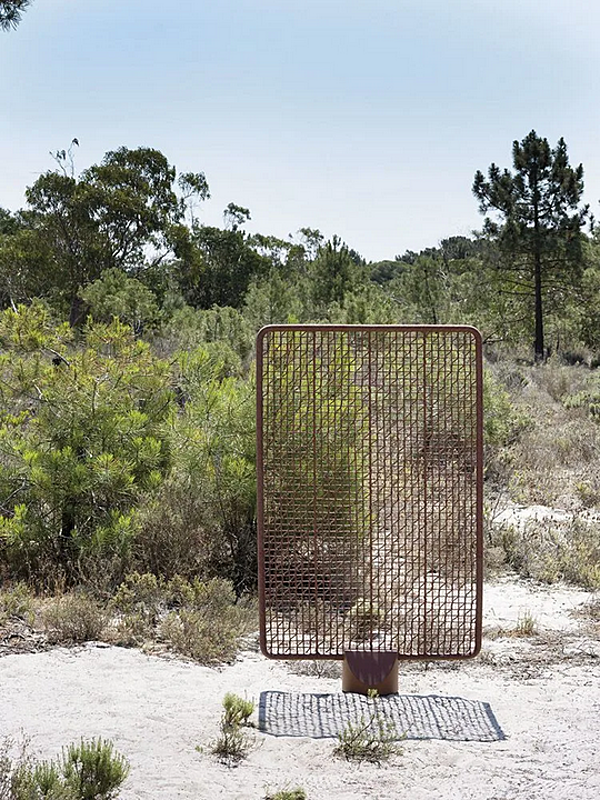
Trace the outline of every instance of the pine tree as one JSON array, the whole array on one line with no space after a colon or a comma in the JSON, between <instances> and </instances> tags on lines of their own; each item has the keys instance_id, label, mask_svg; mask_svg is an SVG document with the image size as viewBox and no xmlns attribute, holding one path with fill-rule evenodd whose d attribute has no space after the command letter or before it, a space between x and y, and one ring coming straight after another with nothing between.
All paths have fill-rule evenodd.
<instances>
[{"instance_id":1,"label":"pine tree","mask_svg":"<svg viewBox=\"0 0 600 800\"><path fill-rule=\"evenodd\" d=\"M30 5L30 0L0 0L0 30L9 30L17 27L21 19L22 12Z\"/></svg>"},{"instance_id":2,"label":"pine tree","mask_svg":"<svg viewBox=\"0 0 600 800\"><path fill-rule=\"evenodd\" d=\"M582 228L589 214L589 206L579 207L584 187L582 164L575 168L570 167L565 141L561 138L554 149L533 130L520 142L514 140L512 152L514 173L491 164L486 178L480 170L475 175L472 192L480 202L480 213L497 212L498 222L486 217L484 231L499 243L503 257L498 266L502 290L513 293L534 306L534 349L536 362L545 357L544 322L547 306L558 307L577 283L582 272Z\"/></svg>"}]
</instances>

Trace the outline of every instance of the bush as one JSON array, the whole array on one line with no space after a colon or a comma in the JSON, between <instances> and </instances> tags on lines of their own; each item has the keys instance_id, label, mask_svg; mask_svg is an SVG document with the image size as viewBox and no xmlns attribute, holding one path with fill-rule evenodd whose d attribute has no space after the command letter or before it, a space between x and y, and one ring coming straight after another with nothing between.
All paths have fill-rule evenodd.
<instances>
[{"instance_id":1,"label":"bush","mask_svg":"<svg viewBox=\"0 0 600 800\"><path fill-rule=\"evenodd\" d=\"M51 340L41 321L36 321L38 337L30 340L30 349L23 351L12 317L27 319L34 328L31 308L0 314L0 338L8 349L0 355L1 390L0 441L3 447L0 462L0 496L6 500L0 519L1 555L10 572L42 587L66 579L71 585L110 565L117 570L112 583L120 581L138 528L134 509L143 494L156 490L171 466L167 422L175 405L170 386L170 365L154 357L145 343L135 340L130 329L116 321L109 325L92 325L86 330L84 342L76 348L67 342Z\"/></svg>"},{"instance_id":2,"label":"bush","mask_svg":"<svg viewBox=\"0 0 600 800\"><path fill-rule=\"evenodd\" d=\"M10 617L17 617L22 619L31 625L33 623L35 615L34 608L34 597L30 589L23 583L18 583L12 586L9 586L0 590L0 625L4 624Z\"/></svg>"},{"instance_id":3,"label":"bush","mask_svg":"<svg viewBox=\"0 0 600 800\"><path fill-rule=\"evenodd\" d=\"M371 707L368 717L362 717L358 724L348 723L338 737L338 744L334 750L335 754L343 757L347 760L361 762L366 761L379 764L392 756L401 752L396 742L398 735L393 722L385 719L378 706L378 696L376 690L370 690L368 695Z\"/></svg>"},{"instance_id":4,"label":"bush","mask_svg":"<svg viewBox=\"0 0 600 800\"><path fill-rule=\"evenodd\" d=\"M117 797L119 788L128 776L130 767L126 759L115 751L111 742L102 739L86 741L82 739L79 744L70 744L56 760L36 762L26 754L27 743L23 744L16 760L10 757L9 752L13 744L11 740L5 740L0 747L0 800L110 800Z\"/></svg>"},{"instance_id":5,"label":"bush","mask_svg":"<svg viewBox=\"0 0 600 800\"><path fill-rule=\"evenodd\" d=\"M118 796L118 789L128 776L130 769L129 764L123 756L115 752L112 742L100 739L87 742L82 739L79 744L71 744L63 751L60 763L60 767L66 786L74 792L75 797L85 800L107 800Z\"/></svg>"},{"instance_id":6,"label":"bush","mask_svg":"<svg viewBox=\"0 0 600 800\"><path fill-rule=\"evenodd\" d=\"M220 736L211 744L211 752L230 765L238 762L246 757L252 748L253 742L243 728L249 726L249 719L254 709L254 703L246 700L232 693L227 693L222 701L224 709L220 723Z\"/></svg>"},{"instance_id":7,"label":"bush","mask_svg":"<svg viewBox=\"0 0 600 800\"><path fill-rule=\"evenodd\" d=\"M550 583L561 580L593 590L600 589L600 527L598 522L575 517L570 523L560 524L552 521L542 522L530 522L522 530L510 525L493 526L490 532L490 545L501 549L504 554L505 562L521 575Z\"/></svg>"},{"instance_id":8,"label":"bush","mask_svg":"<svg viewBox=\"0 0 600 800\"><path fill-rule=\"evenodd\" d=\"M52 643L61 643L70 644L96 640L100 639L107 621L106 613L100 604L92 598L84 594L74 593L51 599L42 612L42 622L49 639Z\"/></svg>"},{"instance_id":9,"label":"bush","mask_svg":"<svg viewBox=\"0 0 600 800\"><path fill-rule=\"evenodd\" d=\"M181 608L168 614L160 626L160 636L175 651L204 664L214 664L232 660L235 656L239 645L239 637L248 630L249 622L252 616L243 606L235 603L235 597L230 584L217 578L205 583L196 581L191 585L193 593L189 608Z\"/></svg>"},{"instance_id":10,"label":"bush","mask_svg":"<svg viewBox=\"0 0 600 800\"><path fill-rule=\"evenodd\" d=\"M285 789L274 792L268 792L265 796L264 800L307 800L307 796L305 790L300 787L292 789Z\"/></svg>"},{"instance_id":11,"label":"bush","mask_svg":"<svg viewBox=\"0 0 600 800\"><path fill-rule=\"evenodd\" d=\"M178 576L168 581L149 574L133 573L127 577L110 602L110 610L117 615L116 625L110 635L115 644L139 645L148 640L158 638L174 651L205 664L221 663L233 659L238 649L240 636L254 623L254 613L245 605L237 602L231 584L218 578L203 582L197 579L190 582Z\"/></svg>"},{"instance_id":12,"label":"bush","mask_svg":"<svg viewBox=\"0 0 600 800\"><path fill-rule=\"evenodd\" d=\"M253 382L233 377L222 377L203 347L180 358L178 386L186 400L172 432L174 468L163 491L151 498L141 515L142 525L136 546L139 568L162 571L164 563L169 574L179 572L186 576L218 577L231 581L238 596L255 588L257 579L256 554L255 401Z\"/></svg>"}]
</instances>

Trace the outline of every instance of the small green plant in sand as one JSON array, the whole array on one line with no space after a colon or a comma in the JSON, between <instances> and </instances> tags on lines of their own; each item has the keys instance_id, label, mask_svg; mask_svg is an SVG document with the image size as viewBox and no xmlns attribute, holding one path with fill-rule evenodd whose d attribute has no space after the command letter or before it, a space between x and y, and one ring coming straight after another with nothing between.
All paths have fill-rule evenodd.
<instances>
[{"instance_id":1,"label":"small green plant in sand","mask_svg":"<svg viewBox=\"0 0 600 800\"><path fill-rule=\"evenodd\" d=\"M274 792L269 791L265 796L264 800L307 800L307 796L305 791L302 787L298 787L291 789L284 789Z\"/></svg>"},{"instance_id":2,"label":"small green plant in sand","mask_svg":"<svg viewBox=\"0 0 600 800\"><path fill-rule=\"evenodd\" d=\"M230 765L237 763L247 757L254 743L244 728L251 727L250 717L254 710L254 703L233 693L227 693L223 700L223 711L220 723L220 733L217 739L211 744L211 752L221 760Z\"/></svg>"},{"instance_id":3,"label":"small green plant in sand","mask_svg":"<svg viewBox=\"0 0 600 800\"><path fill-rule=\"evenodd\" d=\"M11 758L10 751L15 748L12 740L6 739L0 746L0 800L110 800L117 797L121 786L128 776L130 767L128 761L114 750L112 742L100 739L84 740L70 745L62 750L61 756L53 760L37 762L27 754L27 741L22 744L15 758Z\"/></svg>"},{"instance_id":4,"label":"small green plant in sand","mask_svg":"<svg viewBox=\"0 0 600 800\"><path fill-rule=\"evenodd\" d=\"M338 743L334 751L336 755L343 757L349 761L380 763L401 752L396 740L400 738L392 721L385 718L379 706L379 697L376 690L369 690L368 694L370 709L367 716L362 716L358 723L348 723L338 736Z\"/></svg>"},{"instance_id":5,"label":"small green plant in sand","mask_svg":"<svg viewBox=\"0 0 600 800\"><path fill-rule=\"evenodd\" d=\"M383 623L385 614L376 603L369 599L360 597L352 607L349 613L349 620L352 627L352 631L358 640L362 641L371 639L376 631Z\"/></svg>"},{"instance_id":6,"label":"small green plant in sand","mask_svg":"<svg viewBox=\"0 0 600 800\"><path fill-rule=\"evenodd\" d=\"M537 623L530 611L525 611L520 614L513 632L513 636L522 637L526 637L535 636L537 633Z\"/></svg>"}]
</instances>

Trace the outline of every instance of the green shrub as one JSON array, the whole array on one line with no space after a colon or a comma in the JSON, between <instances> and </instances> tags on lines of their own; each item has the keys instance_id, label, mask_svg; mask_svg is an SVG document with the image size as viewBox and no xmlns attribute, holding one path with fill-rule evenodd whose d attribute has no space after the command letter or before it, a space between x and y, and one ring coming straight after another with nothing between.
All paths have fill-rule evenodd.
<instances>
[{"instance_id":1,"label":"green shrub","mask_svg":"<svg viewBox=\"0 0 600 800\"><path fill-rule=\"evenodd\" d=\"M134 509L144 493L155 491L171 466L168 425L174 407L169 364L154 357L147 344L136 340L130 329L116 321L108 325L90 325L78 347L47 332L42 321L33 319L31 308L0 314L0 338L7 348L0 356L1 392L0 440L3 446L0 467L0 497L7 498L0 519L0 552L11 574L43 586L65 579L72 584L110 564L117 569L113 581L121 579L138 526ZM28 321L38 334L29 338L29 350L20 346L13 316Z\"/></svg>"},{"instance_id":2,"label":"green shrub","mask_svg":"<svg viewBox=\"0 0 600 800\"><path fill-rule=\"evenodd\" d=\"M211 745L211 752L219 758L230 765L246 758L255 743L251 740L244 728L250 725L249 719L254 709L254 703L244 699L232 693L227 693L222 701L224 709L220 723L220 733L218 737Z\"/></svg>"},{"instance_id":3,"label":"green shrub","mask_svg":"<svg viewBox=\"0 0 600 800\"><path fill-rule=\"evenodd\" d=\"M248 612L242 607L234 604L235 598L231 589L223 582L215 579L207 584L207 600L205 604L195 602L196 607L180 609L169 613L160 625L160 636L174 651L204 664L212 664L230 661L235 657L239 644L239 637L248 630Z\"/></svg>"},{"instance_id":4,"label":"green shrub","mask_svg":"<svg viewBox=\"0 0 600 800\"><path fill-rule=\"evenodd\" d=\"M13 585L0 589L0 626L11 617L17 617L23 619L29 624L33 624L35 613L35 599L29 587L21 582Z\"/></svg>"},{"instance_id":5,"label":"green shrub","mask_svg":"<svg viewBox=\"0 0 600 800\"><path fill-rule=\"evenodd\" d=\"M397 744L398 734L392 721L386 720L378 705L379 699L376 690L370 690L368 695L371 706L368 716L363 716L357 724L348 723L338 736L338 743L334 751L335 754L343 757L347 760L361 762L366 761L379 764L392 756L401 752Z\"/></svg>"},{"instance_id":6,"label":"green shrub","mask_svg":"<svg viewBox=\"0 0 600 800\"><path fill-rule=\"evenodd\" d=\"M484 443L489 447L507 446L513 443L530 424L530 420L527 415L513 404L510 394L494 376L490 369L485 369L483 375Z\"/></svg>"},{"instance_id":7,"label":"green shrub","mask_svg":"<svg viewBox=\"0 0 600 800\"><path fill-rule=\"evenodd\" d=\"M243 698L233 693L227 693L223 700L224 713L223 714L223 724L232 727L240 727L250 725L249 720L254 710L254 702Z\"/></svg>"},{"instance_id":8,"label":"green shrub","mask_svg":"<svg viewBox=\"0 0 600 800\"><path fill-rule=\"evenodd\" d=\"M293 789L285 789L274 792L268 792L265 796L264 800L307 800L307 796L305 790L299 786Z\"/></svg>"},{"instance_id":9,"label":"green shrub","mask_svg":"<svg viewBox=\"0 0 600 800\"><path fill-rule=\"evenodd\" d=\"M490 546L499 548L503 551L506 563L521 575L550 583L562 580L592 590L600 589L600 527L597 522L575 517L571 522L559 524L552 521L540 522L529 522L522 531L511 525L493 526L490 532Z\"/></svg>"},{"instance_id":10,"label":"green shrub","mask_svg":"<svg viewBox=\"0 0 600 800\"><path fill-rule=\"evenodd\" d=\"M108 800L118 796L118 789L128 776L130 769L128 761L121 755L115 752L112 742L102 739L87 741L82 739L80 743L70 745L63 750L60 762L60 769L66 785L74 792L76 797L82 800Z\"/></svg>"},{"instance_id":11,"label":"green shrub","mask_svg":"<svg viewBox=\"0 0 600 800\"><path fill-rule=\"evenodd\" d=\"M243 603L237 602L231 584L218 578L203 582L195 578L192 582L178 576L166 581L151 574L132 573L126 577L110 603L110 609L116 616L116 624L110 632L111 640L118 644L139 645L151 639L158 639L174 651L205 664L221 663L233 659L238 649L240 636L248 631L254 620L254 612Z\"/></svg>"},{"instance_id":12,"label":"green shrub","mask_svg":"<svg viewBox=\"0 0 600 800\"><path fill-rule=\"evenodd\" d=\"M102 739L82 740L63 749L61 756L54 760L37 762L27 755L27 741L23 744L16 758L11 758L9 753L14 743L9 739L0 744L0 800L110 800L118 796L119 789L129 774L129 765L126 759L115 751L111 742Z\"/></svg>"}]
</instances>

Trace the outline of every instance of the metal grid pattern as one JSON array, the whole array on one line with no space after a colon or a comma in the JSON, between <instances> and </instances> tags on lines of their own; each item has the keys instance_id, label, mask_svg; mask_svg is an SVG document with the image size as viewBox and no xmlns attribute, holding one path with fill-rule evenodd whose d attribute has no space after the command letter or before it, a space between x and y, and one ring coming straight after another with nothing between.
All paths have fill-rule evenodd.
<instances>
[{"instance_id":1,"label":"metal grid pattern","mask_svg":"<svg viewBox=\"0 0 600 800\"><path fill-rule=\"evenodd\" d=\"M481 639L482 537L482 388L481 341L477 330L460 326L384 326L284 325L264 328L257 338L258 504L261 647L266 656L281 658L343 658L344 651L360 649L395 651L402 658L461 658L477 654Z\"/></svg>"}]
</instances>

